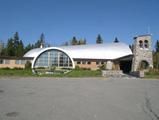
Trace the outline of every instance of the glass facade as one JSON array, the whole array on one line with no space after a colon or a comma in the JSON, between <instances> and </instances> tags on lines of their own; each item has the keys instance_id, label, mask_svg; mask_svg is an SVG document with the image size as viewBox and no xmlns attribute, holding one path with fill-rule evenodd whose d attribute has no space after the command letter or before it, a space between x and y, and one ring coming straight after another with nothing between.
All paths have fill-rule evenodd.
<instances>
[{"instance_id":1,"label":"glass facade","mask_svg":"<svg viewBox=\"0 0 159 120\"><path fill-rule=\"evenodd\" d=\"M64 68L72 68L72 62L68 55L67 55L63 52L59 50L53 49L51 50L49 50L42 53L36 60L34 66L34 68L43 67L57 67L61 68L59 67Z\"/></svg>"}]
</instances>

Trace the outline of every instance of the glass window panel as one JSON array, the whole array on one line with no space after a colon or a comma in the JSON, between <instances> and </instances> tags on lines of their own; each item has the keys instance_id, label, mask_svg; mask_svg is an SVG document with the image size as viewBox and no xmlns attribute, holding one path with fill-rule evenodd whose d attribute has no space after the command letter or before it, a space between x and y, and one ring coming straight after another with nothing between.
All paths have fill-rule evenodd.
<instances>
[{"instance_id":1,"label":"glass window panel","mask_svg":"<svg viewBox=\"0 0 159 120\"><path fill-rule=\"evenodd\" d=\"M41 54L37 59L35 63L35 67L48 67L52 66L59 67L72 67L72 63L69 57L64 53L60 51L56 50L49 50L51 51L47 51Z\"/></svg>"}]
</instances>

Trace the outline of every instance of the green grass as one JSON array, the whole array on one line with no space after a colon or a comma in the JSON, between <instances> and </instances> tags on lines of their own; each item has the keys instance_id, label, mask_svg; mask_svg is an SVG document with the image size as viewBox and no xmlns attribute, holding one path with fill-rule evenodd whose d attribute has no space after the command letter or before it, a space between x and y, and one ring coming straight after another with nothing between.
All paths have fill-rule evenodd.
<instances>
[{"instance_id":1,"label":"green grass","mask_svg":"<svg viewBox=\"0 0 159 120\"><path fill-rule=\"evenodd\" d=\"M64 76L69 77L100 77L101 75L101 71L97 70L96 71L86 70L74 70Z\"/></svg>"},{"instance_id":2,"label":"green grass","mask_svg":"<svg viewBox=\"0 0 159 120\"><path fill-rule=\"evenodd\" d=\"M145 73L145 78L150 78L159 79L159 69L150 69L152 70L148 70L150 71Z\"/></svg>"},{"instance_id":3,"label":"green grass","mask_svg":"<svg viewBox=\"0 0 159 120\"><path fill-rule=\"evenodd\" d=\"M7 77L12 76L36 76L34 75L33 75L31 70L29 69L30 70L24 69L25 70L19 69L20 70L16 69L0 69L0 76L9 76Z\"/></svg>"},{"instance_id":4,"label":"green grass","mask_svg":"<svg viewBox=\"0 0 159 120\"><path fill-rule=\"evenodd\" d=\"M158 72L154 72L150 71L152 72L146 72L145 74L145 78L150 78L159 79L159 73Z\"/></svg>"},{"instance_id":5,"label":"green grass","mask_svg":"<svg viewBox=\"0 0 159 120\"><path fill-rule=\"evenodd\" d=\"M0 76L9 76L7 77L12 76L27 77L35 77L33 76L40 77L100 77L101 75L101 71L97 70L99 71L84 70L73 70L70 72L66 74L48 74L36 75L32 73L32 70L28 69L21 70L20 68L20 70L16 69L0 69Z\"/></svg>"}]
</instances>

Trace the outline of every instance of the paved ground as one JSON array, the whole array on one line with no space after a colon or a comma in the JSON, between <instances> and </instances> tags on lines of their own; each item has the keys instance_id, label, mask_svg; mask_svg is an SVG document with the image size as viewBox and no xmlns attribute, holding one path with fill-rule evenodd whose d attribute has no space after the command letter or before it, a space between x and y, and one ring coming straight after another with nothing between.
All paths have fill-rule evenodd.
<instances>
[{"instance_id":1,"label":"paved ground","mask_svg":"<svg viewBox=\"0 0 159 120\"><path fill-rule=\"evenodd\" d=\"M65 78L61 79L43 78L0 78L0 120L153 120L151 119L157 120L159 113L159 80L151 80L129 79L122 79L124 78L116 79L93 78L77 79L73 79Z\"/></svg>"}]
</instances>

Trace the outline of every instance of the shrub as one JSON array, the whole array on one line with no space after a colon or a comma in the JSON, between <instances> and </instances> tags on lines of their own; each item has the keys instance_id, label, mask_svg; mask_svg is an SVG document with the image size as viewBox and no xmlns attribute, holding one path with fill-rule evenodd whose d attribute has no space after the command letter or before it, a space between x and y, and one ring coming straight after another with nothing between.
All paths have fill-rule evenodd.
<instances>
[{"instance_id":1,"label":"shrub","mask_svg":"<svg viewBox=\"0 0 159 120\"><path fill-rule=\"evenodd\" d=\"M23 70L23 68L15 67L11 70Z\"/></svg>"},{"instance_id":2,"label":"shrub","mask_svg":"<svg viewBox=\"0 0 159 120\"><path fill-rule=\"evenodd\" d=\"M3 70L10 70L10 68L8 67L4 67L6 68L0 68Z\"/></svg>"},{"instance_id":3,"label":"shrub","mask_svg":"<svg viewBox=\"0 0 159 120\"><path fill-rule=\"evenodd\" d=\"M56 67L54 66L53 65L50 69L50 71L53 71L51 72L55 71Z\"/></svg>"},{"instance_id":4,"label":"shrub","mask_svg":"<svg viewBox=\"0 0 159 120\"><path fill-rule=\"evenodd\" d=\"M82 68L82 70L92 70L89 68Z\"/></svg>"},{"instance_id":5,"label":"shrub","mask_svg":"<svg viewBox=\"0 0 159 120\"><path fill-rule=\"evenodd\" d=\"M159 69L151 69L147 72L145 73L148 75L159 75Z\"/></svg>"},{"instance_id":6,"label":"shrub","mask_svg":"<svg viewBox=\"0 0 159 120\"><path fill-rule=\"evenodd\" d=\"M29 61L27 61L25 65L25 69L31 69L31 62Z\"/></svg>"},{"instance_id":7,"label":"shrub","mask_svg":"<svg viewBox=\"0 0 159 120\"><path fill-rule=\"evenodd\" d=\"M47 69L44 67L36 67L38 68L34 68L37 69Z\"/></svg>"},{"instance_id":8,"label":"shrub","mask_svg":"<svg viewBox=\"0 0 159 120\"><path fill-rule=\"evenodd\" d=\"M81 68L79 66L75 66L75 70L80 70Z\"/></svg>"},{"instance_id":9,"label":"shrub","mask_svg":"<svg viewBox=\"0 0 159 120\"><path fill-rule=\"evenodd\" d=\"M99 68L101 69L99 70L105 70L106 68L106 64L102 64Z\"/></svg>"}]
</instances>

